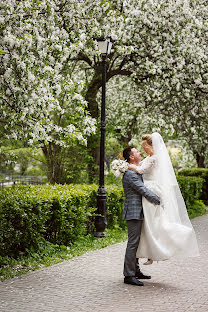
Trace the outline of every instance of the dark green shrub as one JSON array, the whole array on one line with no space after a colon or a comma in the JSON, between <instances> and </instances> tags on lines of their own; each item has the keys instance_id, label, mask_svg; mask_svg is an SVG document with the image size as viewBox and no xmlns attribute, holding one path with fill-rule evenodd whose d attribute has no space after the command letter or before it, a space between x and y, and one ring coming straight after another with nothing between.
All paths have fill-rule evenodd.
<instances>
[{"instance_id":1,"label":"dark green shrub","mask_svg":"<svg viewBox=\"0 0 208 312\"><path fill-rule=\"evenodd\" d=\"M69 246L75 242L78 238L94 231L94 218L96 207L96 201L98 187L95 185L41 185L37 186L19 186L9 189L2 189L0 192L0 256L18 257L19 255L30 253L32 250L37 251L46 240L54 244ZM125 227L125 222L122 218L124 195L122 187L114 185L106 185L107 201L107 220L109 228L121 227ZM200 196L203 183L203 179L194 177L189 177L179 176L178 181L190 215L193 204L197 210L196 201Z\"/></svg>"},{"instance_id":2,"label":"dark green shrub","mask_svg":"<svg viewBox=\"0 0 208 312\"><path fill-rule=\"evenodd\" d=\"M200 199L201 194L204 180L200 178L194 177L192 177L178 176L177 179L180 189L186 204L188 212L192 207L195 201Z\"/></svg>"},{"instance_id":3,"label":"dark green shrub","mask_svg":"<svg viewBox=\"0 0 208 312\"><path fill-rule=\"evenodd\" d=\"M42 242L46 240L55 244L71 245L78 237L94 231L94 212L96 209L96 203L97 185L41 185L39 186L17 186L11 189L3 189L0 193L0 256L8 255L16 258L20 253L27 253L31 248L37 250ZM107 189L108 200L107 205L107 216L109 227L113 228L117 224L123 226L122 214L123 198L123 189L115 186L109 186Z\"/></svg>"},{"instance_id":4,"label":"dark green shrub","mask_svg":"<svg viewBox=\"0 0 208 312\"><path fill-rule=\"evenodd\" d=\"M189 210L188 208L189 218L191 219L200 215L203 215L207 213L208 212L205 205L202 200L195 200L191 208Z\"/></svg>"},{"instance_id":5,"label":"dark green shrub","mask_svg":"<svg viewBox=\"0 0 208 312\"><path fill-rule=\"evenodd\" d=\"M44 185L40 186L18 186L12 189L0 191L0 256L8 255L16 258L20 253L27 253L31 248L37 250L40 244L44 239L54 243L69 245L81 235L86 234L87 230L86 224L88 219L92 214L95 209L88 204L90 197L90 185L87 191L73 186L63 186L57 185L55 186Z\"/></svg>"},{"instance_id":6,"label":"dark green shrub","mask_svg":"<svg viewBox=\"0 0 208 312\"><path fill-rule=\"evenodd\" d=\"M36 198L32 197L28 198L28 195L23 192L19 192L19 190L9 190L5 191L1 191L0 200L0 256L5 255L10 255L14 257L22 253L25 253L28 248L38 249L39 243L43 240L42 236L44 232L44 226L47 215L46 211L44 211L44 206L42 202Z\"/></svg>"},{"instance_id":7,"label":"dark green shrub","mask_svg":"<svg viewBox=\"0 0 208 312\"><path fill-rule=\"evenodd\" d=\"M188 176L199 177L203 179L204 179L203 187L202 189L202 193L200 197L200 199L208 203L208 169L204 168L191 168L189 169L184 169L178 172L179 175L182 176Z\"/></svg>"},{"instance_id":8,"label":"dark green shrub","mask_svg":"<svg viewBox=\"0 0 208 312\"><path fill-rule=\"evenodd\" d=\"M106 188L107 196L107 217L108 227L111 228L118 226L123 228L127 225L126 224L125 220L122 219L122 215L124 198L124 192L122 187L120 185L120 187L112 185L108 185Z\"/></svg>"}]
</instances>

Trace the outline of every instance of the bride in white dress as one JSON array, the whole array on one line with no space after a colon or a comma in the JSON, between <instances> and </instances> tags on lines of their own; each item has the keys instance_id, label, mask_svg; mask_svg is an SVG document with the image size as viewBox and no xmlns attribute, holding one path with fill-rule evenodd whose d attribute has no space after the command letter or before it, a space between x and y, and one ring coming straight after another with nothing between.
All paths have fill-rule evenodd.
<instances>
[{"instance_id":1,"label":"bride in white dress","mask_svg":"<svg viewBox=\"0 0 208 312\"><path fill-rule=\"evenodd\" d=\"M151 135L142 136L142 145L144 150L149 156L142 161L139 166L129 165L129 168L143 175L144 185L160 197L161 201L161 205L159 206L151 203L143 197L142 201L143 205L144 219L139 246L137 252L137 258L148 258L146 264L150 264L154 261L166 260L174 256L180 256L184 257L191 256L199 256L198 246L194 230L188 216L186 207L177 182L175 175L167 149L163 140L159 133L154 133Z\"/></svg>"}]
</instances>

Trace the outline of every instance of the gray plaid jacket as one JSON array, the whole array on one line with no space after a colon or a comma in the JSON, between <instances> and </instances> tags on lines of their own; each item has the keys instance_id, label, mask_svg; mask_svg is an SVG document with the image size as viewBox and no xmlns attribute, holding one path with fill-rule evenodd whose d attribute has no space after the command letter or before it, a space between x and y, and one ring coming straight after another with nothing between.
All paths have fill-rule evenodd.
<instances>
[{"instance_id":1,"label":"gray plaid jacket","mask_svg":"<svg viewBox=\"0 0 208 312\"><path fill-rule=\"evenodd\" d=\"M142 175L135 172L131 170L127 170L124 174L122 181L124 190L125 197L123 213L123 218L127 220L137 219L138 220L142 220L144 219L142 203L142 196L143 196L152 203L156 204L160 204L160 200L159 197L152 192L147 188L145 186L143 182Z\"/></svg>"}]
</instances>

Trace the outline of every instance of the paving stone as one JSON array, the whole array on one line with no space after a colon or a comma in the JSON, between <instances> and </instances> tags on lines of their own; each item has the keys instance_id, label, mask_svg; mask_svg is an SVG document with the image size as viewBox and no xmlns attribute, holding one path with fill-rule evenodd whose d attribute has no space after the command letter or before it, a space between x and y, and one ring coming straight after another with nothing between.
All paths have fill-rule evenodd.
<instances>
[{"instance_id":1,"label":"paving stone","mask_svg":"<svg viewBox=\"0 0 208 312\"><path fill-rule=\"evenodd\" d=\"M199 312L208 312L208 214L194 219L192 222L196 232L200 250L200 257L181 259L172 259L168 261L156 262L149 266L141 266L143 272L152 275L152 279L144 282L144 287L138 287L124 284L122 273L126 242L113 245L97 251L91 252L56 265L38 270L0 283L0 312L7 312L79 312L81 311L90 312L94 311L99 312L149 312L153 311L158 312L186 312L190 311Z\"/></svg>"}]
</instances>

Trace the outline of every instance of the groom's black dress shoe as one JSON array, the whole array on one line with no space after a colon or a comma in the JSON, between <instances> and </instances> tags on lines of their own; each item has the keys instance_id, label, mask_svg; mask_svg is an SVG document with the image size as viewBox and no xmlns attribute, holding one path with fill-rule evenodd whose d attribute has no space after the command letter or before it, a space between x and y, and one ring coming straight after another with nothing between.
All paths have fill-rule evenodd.
<instances>
[{"instance_id":1,"label":"groom's black dress shoe","mask_svg":"<svg viewBox=\"0 0 208 312\"><path fill-rule=\"evenodd\" d=\"M131 276L128 276L124 278L124 283L138 286L144 286L144 284L135 277Z\"/></svg>"},{"instance_id":2,"label":"groom's black dress shoe","mask_svg":"<svg viewBox=\"0 0 208 312\"><path fill-rule=\"evenodd\" d=\"M135 275L136 278L141 279L151 279L151 276L145 275L140 271L137 271Z\"/></svg>"}]
</instances>

